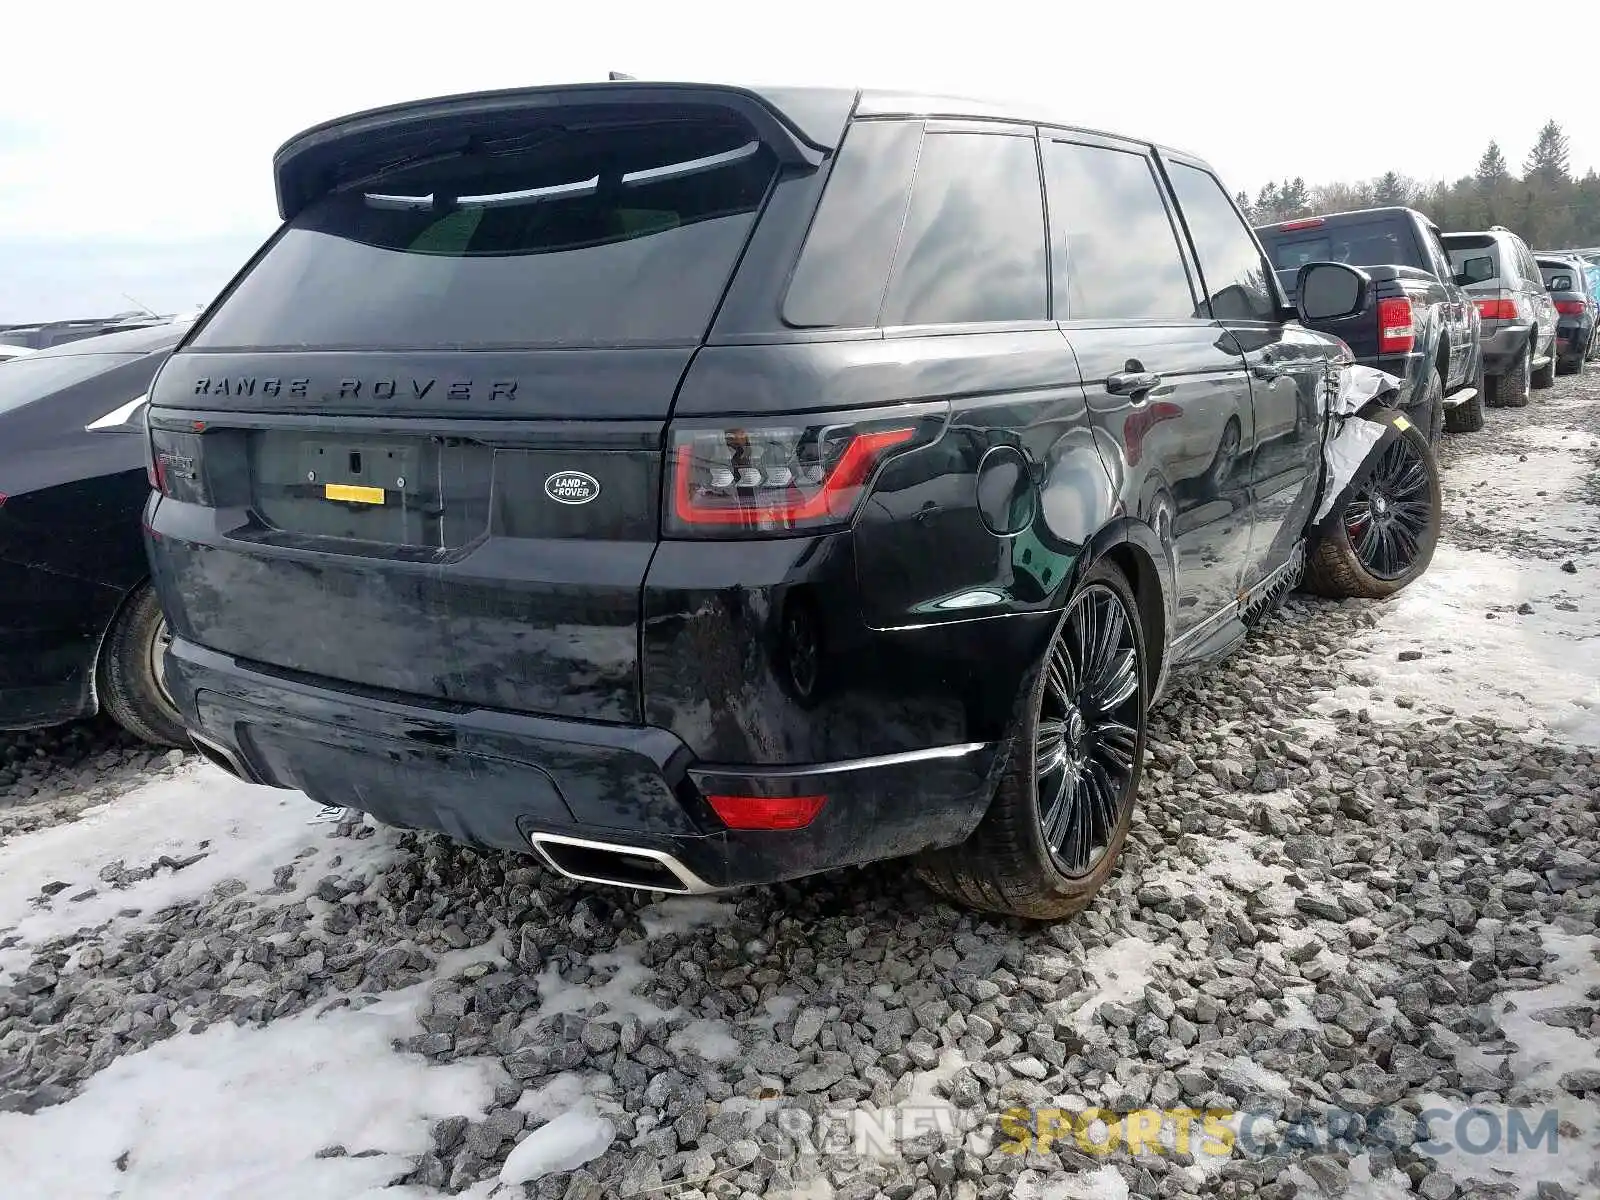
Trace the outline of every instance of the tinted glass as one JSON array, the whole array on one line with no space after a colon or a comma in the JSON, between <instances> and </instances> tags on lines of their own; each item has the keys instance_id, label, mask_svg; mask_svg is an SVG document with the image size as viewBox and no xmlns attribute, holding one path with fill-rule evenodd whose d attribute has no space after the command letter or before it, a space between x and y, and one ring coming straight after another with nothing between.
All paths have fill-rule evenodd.
<instances>
[{"instance_id":1,"label":"tinted glass","mask_svg":"<svg viewBox=\"0 0 1600 1200\"><path fill-rule=\"evenodd\" d=\"M830 175L787 292L783 315L790 324L813 326L872 326L876 322L905 215L922 134L921 122L862 121L851 125Z\"/></svg>"},{"instance_id":2,"label":"tinted glass","mask_svg":"<svg viewBox=\"0 0 1600 1200\"><path fill-rule=\"evenodd\" d=\"M1546 289L1552 292L1561 291L1575 291L1582 290L1576 285L1575 274L1572 268L1565 266L1548 266L1540 265L1540 271L1541 279Z\"/></svg>"},{"instance_id":3,"label":"tinted glass","mask_svg":"<svg viewBox=\"0 0 1600 1200\"><path fill-rule=\"evenodd\" d=\"M1493 238L1475 235L1447 235L1444 241L1451 268L1456 275L1464 276L1468 285L1494 281L1500 275L1498 246Z\"/></svg>"},{"instance_id":4,"label":"tinted glass","mask_svg":"<svg viewBox=\"0 0 1600 1200\"><path fill-rule=\"evenodd\" d=\"M1311 261L1332 261L1356 266L1401 265L1432 270L1432 264L1422 258L1405 222L1393 220L1374 220L1284 232L1260 230L1260 237L1276 269L1294 271Z\"/></svg>"},{"instance_id":5,"label":"tinted glass","mask_svg":"<svg viewBox=\"0 0 1600 1200\"><path fill-rule=\"evenodd\" d=\"M1046 142L1045 149L1055 263L1055 312L1058 319L1133 319L1194 318L1196 305L1174 228L1148 157L1136 153L1064 142Z\"/></svg>"},{"instance_id":6,"label":"tinted glass","mask_svg":"<svg viewBox=\"0 0 1600 1200\"><path fill-rule=\"evenodd\" d=\"M903 233L880 320L884 326L1044 319L1048 314L1045 228L1035 140L1031 137L988 134L938 133L925 136Z\"/></svg>"},{"instance_id":7,"label":"tinted glass","mask_svg":"<svg viewBox=\"0 0 1600 1200\"><path fill-rule=\"evenodd\" d=\"M1278 302L1267 276L1265 261L1251 233L1216 179L1204 171L1182 164L1172 164L1171 182L1193 241L1214 317L1220 320L1275 320Z\"/></svg>"},{"instance_id":8,"label":"tinted glass","mask_svg":"<svg viewBox=\"0 0 1600 1200\"><path fill-rule=\"evenodd\" d=\"M86 381L113 368L141 357L137 354L119 354L91 353L67 355L30 355L13 358L0 366L0 413L9 411Z\"/></svg>"},{"instance_id":9,"label":"tinted glass","mask_svg":"<svg viewBox=\"0 0 1600 1200\"><path fill-rule=\"evenodd\" d=\"M197 337L195 346L395 349L695 343L703 336L776 169L772 155L740 128L710 120L529 133L511 153L457 153L316 202L289 225Z\"/></svg>"}]
</instances>

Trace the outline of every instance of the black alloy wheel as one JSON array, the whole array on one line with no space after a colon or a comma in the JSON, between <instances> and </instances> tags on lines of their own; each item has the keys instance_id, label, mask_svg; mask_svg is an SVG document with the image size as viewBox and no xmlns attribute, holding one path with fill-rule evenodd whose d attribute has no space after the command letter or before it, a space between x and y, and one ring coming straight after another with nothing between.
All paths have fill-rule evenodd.
<instances>
[{"instance_id":1,"label":"black alloy wheel","mask_svg":"<svg viewBox=\"0 0 1600 1200\"><path fill-rule=\"evenodd\" d=\"M1412 442L1398 437L1385 448L1364 484L1346 506L1343 521L1351 546L1367 571L1377 579L1394 580L1408 573L1422 549L1432 513L1429 470Z\"/></svg>"},{"instance_id":2,"label":"black alloy wheel","mask_svg":"<svg viewBox=\"0 0 1600 1200\"><path fill-rule=\"evenodd\" d=\"M1042 834L1055 865L1067 877L1081 877L1091 873L1107 853L1132 801L1140 706L1141 668L1129 613L1117 593L1103 584L1091 584L1076 596L1051 651L1034 734L1034 770Z\"/></svg>"}]
</instances>

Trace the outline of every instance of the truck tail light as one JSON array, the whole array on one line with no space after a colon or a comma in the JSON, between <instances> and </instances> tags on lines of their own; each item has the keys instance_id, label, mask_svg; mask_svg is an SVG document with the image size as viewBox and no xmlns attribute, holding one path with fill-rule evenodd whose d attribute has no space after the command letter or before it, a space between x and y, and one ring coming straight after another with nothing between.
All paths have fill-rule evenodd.
<instances>
[{"instance_id":1,"label":"truck tail light","mask_svg":"<svg viewBox=\"0 0 1600 1200\"><path fill-rule=\"evenodd\" d=\"M1407 353L1413 349L1415 341L1412 306L1409 299L1401 298L1380 299L1378 306L1379 354Z\"/></svg>"},{"instance_id":2,"label":"truck tail light","mask_svg":"<svg viewBox=\"0 0 1600 1200\"><path fill-rule=\"evenodd\" d=\"M1481 318L1488 320L1517 320L1519 315L1514 301L1510 299L1480 299L1474 301Z\"/></svg>"},{"instance_id":3,"label":"truck tail light","mask_svg":"<svg viewBox=\"0 0 1600 1200\"><path fill-rule=\"evenodd\" d=\"M850 523L880 466L890 457L936 440L944 426L945 406L908 406L898 414L865 416L847 414L779 422L752 420L748 425L675 423L671 437L669 496L665 524L669 535L712 538L811 532Z\"/></svg>"},{"instance_id":4,"label":"truck tail light","mask_svg":"<svg viewBox=\"0 0 1600 1200\"><path fill-rule=\"evenodd\" d=\"M1586 310L1586 305L1581 301L1573 301L1561 300L1555 302L1555 307L1558 313L1569 315L1582 315Z\"/></svg>"},{"instance_id":5,"label":"truck tail light","mask_svg":"<svg viewBox=\"0 0 1600 1200\"><path fill-rule=\"evenodd\" d=\"M1320 227L1325 223L1324 218L1318 217L1312 217L1280 223L1277 227L1278 232L1290 232L1304 229Z\"/></svg>"}]
</instances>

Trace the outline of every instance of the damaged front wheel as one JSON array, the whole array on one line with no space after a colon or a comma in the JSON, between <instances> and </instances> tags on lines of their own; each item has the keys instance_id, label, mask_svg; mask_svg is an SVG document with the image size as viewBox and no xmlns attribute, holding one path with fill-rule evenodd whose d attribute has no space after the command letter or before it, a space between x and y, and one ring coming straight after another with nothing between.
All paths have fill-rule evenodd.
<instances>
[{"instance_id":1,"label":"damaged front wheel","mask_svg":"<svg viewBox=\"0 0 1600 1200\"><path fill-rule=\"evenodd\" d=\"M1306 590L1328 597L1385 598L1397 593L1425 571L1434 553L1440 527L1442 499L1438 467L1425 435L1413 424L1392 410L1377 410L1366 419L1391 426L1392 434L1363 466L1340 511L1333 517L1310 553L1305 580Z\"/></svg>"}]
</instances>

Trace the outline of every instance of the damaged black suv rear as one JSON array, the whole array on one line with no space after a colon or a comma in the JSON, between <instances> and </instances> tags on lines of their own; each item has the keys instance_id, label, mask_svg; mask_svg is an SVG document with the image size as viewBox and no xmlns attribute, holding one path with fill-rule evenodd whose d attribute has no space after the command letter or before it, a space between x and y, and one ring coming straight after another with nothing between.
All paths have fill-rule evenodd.
<instances>
[{"instance_id":1,"label":"damaged black suv rear","mask_svg":"<svg viewBox=\"0 0 1600 1200\"><path fill-rule=\"evenodd\" d=\"M1389 595L1425 568L1438 524L1437 479L1425 441L1399 416L1368 404L1353 479L1328 473L1345 347L1297 322L1225 188L1194 158L964 102L842 91L619 83L443 98L352 116L300 134L275 159L282 227L206 314L152 387L149 548L174 635L166 678L201 748L237 775L480 845L535 851L568 877L669 891L715 890L909 854L945 893L979 907L1049 918L1083 905L1114 867L1138 788L1147 710L1172 671L1222 654L1301 577L1338 594ZM1298 299L1335 317L1368 303L1360 271L1308 266Z\"/></svg>"}]
</instances>

